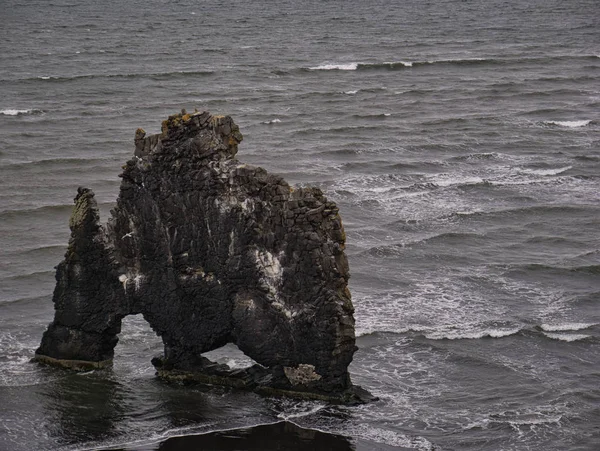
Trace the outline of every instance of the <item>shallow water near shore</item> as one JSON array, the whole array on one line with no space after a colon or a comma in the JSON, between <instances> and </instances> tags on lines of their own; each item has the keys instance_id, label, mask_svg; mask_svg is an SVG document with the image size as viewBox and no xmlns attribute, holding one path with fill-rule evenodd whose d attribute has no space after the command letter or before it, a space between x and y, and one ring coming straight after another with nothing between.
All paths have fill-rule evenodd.
<instances>
[{"instance_id":1,"label":"shallow water near shore","mask_svg":"<svg viewBox=\"0 0 600 451\"><path fill-rule=\"evenodd\" d=\"M172 2L138 1L78 2L6 1L0 19L0 411L0 450L171 449L186 447L293 449L595 450L600 440L600 87L600 7L596 1L388 1ZM133 154L133 136L138 126L154 134L168 114L194 108L232 116L244 135L238 158L281 175L292 184L317 186L339 206L346 230L359 350L350 368L353 382L370 390L381 400L356 408L271 398L219 388L166 384L156 379L150 359L162 350L160 341L138 315L125 319L112 368L77 374L29 362L53 313L54 267L62 260L69 237L68 220L78 185L94 189L105 221L118 195L120 166ZM213 359L236 367L249 360L232 346L215 351Z\"/></svg>"}]
</instances>

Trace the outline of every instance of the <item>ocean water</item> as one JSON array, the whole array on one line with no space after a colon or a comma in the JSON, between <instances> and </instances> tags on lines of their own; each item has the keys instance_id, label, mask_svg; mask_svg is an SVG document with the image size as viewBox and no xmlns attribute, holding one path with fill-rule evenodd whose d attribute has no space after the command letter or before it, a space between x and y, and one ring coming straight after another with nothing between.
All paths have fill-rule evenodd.
<instances>
[{"instance_id":1,"label":"ocean water","mask_svg":"<svg viewBox=\"0 0 600 451\"><path fill-rule=\"evenodd\" d=\"M231 450L220 439L236 436L241 449L254 449L264 437L267 449L313 449L520 450L597 450L600 445L600 4L595 0L291 1L143 1L1 0L0 25L0 450L157 449L168 437L206 433L204 446ZM184 108L231 115L245 136L238 155L242 161L263 167L295 184L317 186L339 205L346 229L359 350L350 368L353 380L381 398L363 407L346 407L263 397L216 388L172 386L157 380L149 360L161 351L161 342L139 316L125 319L113 369L76 374L29 362L53 313L54 266L62 259L69 236L68 219L78 185L94 189L105 221L118 193L120 166L132 155L135 128L158 133L161 119ZM248 361L233 345L214 351L213 358L236 367ZM160 449L196 446L182 439Z\"/></svg>"}]
</instances>

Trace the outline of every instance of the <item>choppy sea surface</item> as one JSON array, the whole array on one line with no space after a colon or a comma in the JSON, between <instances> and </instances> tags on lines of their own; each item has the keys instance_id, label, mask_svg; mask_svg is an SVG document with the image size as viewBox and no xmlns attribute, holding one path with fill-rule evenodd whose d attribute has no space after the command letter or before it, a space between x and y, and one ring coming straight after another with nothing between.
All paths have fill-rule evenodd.
<instances>
[{"instance_id":1,"label":"choppy sea surface","mask_svg":"<svg viewBox=\"0 0 600 451\"><path fill-rule=\"evenodd\" d=\"M309 449L524 450L597 450L600 445L600 4L596 0L440 1L176 1L2 0L0 18L0 450L156 449L168 437L210 432L206 447L231 450L216 439L232 429L254 427L238 435L239 449L288 443L290 429L304 438ZM105 221L118 193L120 167L132 154L135 128L158 133L160 121L170 114L195 108L232 116L245 136L238 158L284 176L292 184L319 186L338 205L346 227L359 350L351 366L352 381L374 392L381 401L356 408L268 398L220 389L168 385L156 380L150 358L161 352L161 343L141 317L126 318L112 369L78 374L29 363L53 312L54 266L62 259L69 236L68 219L78 185L94 189ZM212 357L235 366L245 364L245 356L229 345Z\"/></svg>"}]
</instances>

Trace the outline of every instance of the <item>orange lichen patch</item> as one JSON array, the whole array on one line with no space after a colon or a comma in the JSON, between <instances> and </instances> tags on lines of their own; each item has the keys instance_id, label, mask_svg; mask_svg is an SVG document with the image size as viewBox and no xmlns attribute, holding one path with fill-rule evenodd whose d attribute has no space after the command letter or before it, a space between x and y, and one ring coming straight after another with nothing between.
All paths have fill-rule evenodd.
<instances>
[{"instance_id":1,"label":"orange lichen patch","mask_svg":"<svg viewBox=\"0 0 600 451\"><path fill-rule=\"evenodd\" d=\"M146 134L145 130L141 128L138 128L135 133L135 138L136 140L144 138Z\"/></svg>"},{"instance_id":2,"label":"orange lichen patch","mask_svg":"<svg viewBox=\"0 0 600 451\"><path fill-rule=\"evenodd\" d=\"M163 120L161 124L161 131L163 136L167 136L166 135L168 131L169 125L169 121L167 120Z\"/></svg>"}]
</instances>

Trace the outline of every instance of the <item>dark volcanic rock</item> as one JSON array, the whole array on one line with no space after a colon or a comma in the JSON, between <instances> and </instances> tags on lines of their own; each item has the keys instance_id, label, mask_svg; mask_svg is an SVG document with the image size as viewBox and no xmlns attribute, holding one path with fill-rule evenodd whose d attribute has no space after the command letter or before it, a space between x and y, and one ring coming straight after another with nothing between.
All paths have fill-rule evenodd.
<instances>
[{"instance_id":1,"label":"dark volcanic rock","mask_svg":"<svg viewBox=\"0 0 600 451\"><path fill-rule=\"evenodd\" d=\"M316 188L291 188L282 178L234 159L242 136L230 117L219 117L204 113L172 115L163 123L162 134L148 137L138 128L135 137L135 155L124 167L119 198L106 229L101 227L92 191L80 187L70 223L72 234L65 260L58 266L54 299L56 313L36 354L37 359L73 367L101 366L111 361L123 316L141 313L164 342L164 356L153 360L161 376L172 379L192 379L268 392L279 391L349 400L356 399L347 369L355 350L353 309L347 285L349 274L344 248L345 236L337 207ZM242 372L210 362L200 355L231 342L260 364Z\"/></svg>"}]
</instances>

